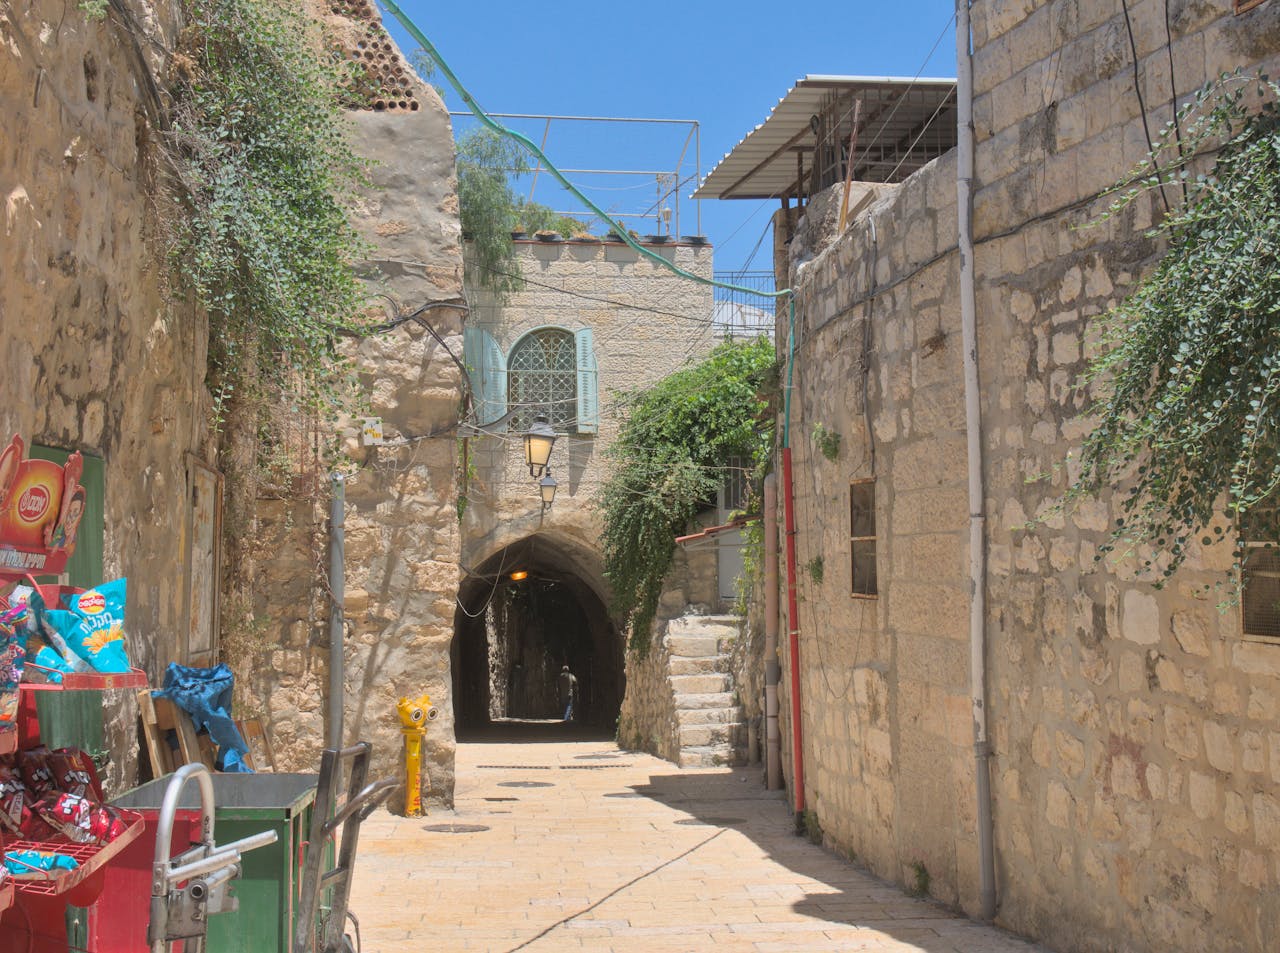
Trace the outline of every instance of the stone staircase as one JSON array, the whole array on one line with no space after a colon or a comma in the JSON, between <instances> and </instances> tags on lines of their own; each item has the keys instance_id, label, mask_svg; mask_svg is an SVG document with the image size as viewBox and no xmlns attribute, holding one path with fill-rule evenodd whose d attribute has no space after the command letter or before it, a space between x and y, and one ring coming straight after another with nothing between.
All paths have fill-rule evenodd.
<instances>
[{"instance_id":1,"label":"stone staircase","mask_svg":"<svg viewBox=\"0 0 1280 953\"><path fill-rule=\"evenodd\" d=\"M679 746L678 762L679 766L708 766L736 764L742 761L746 746L745 729L729 669L730 653L743 621L739 616L714 615L685 615L669 622L665 638L670 682L674 697Z\"/></svg>"}]
</instances>

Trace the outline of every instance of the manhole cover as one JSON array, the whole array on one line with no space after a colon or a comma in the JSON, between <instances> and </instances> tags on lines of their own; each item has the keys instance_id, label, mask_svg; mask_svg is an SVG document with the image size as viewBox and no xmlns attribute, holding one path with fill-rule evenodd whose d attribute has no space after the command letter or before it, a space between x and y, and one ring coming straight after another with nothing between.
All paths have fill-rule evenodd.
<instances>
[{"instance_id":1,"label":"manhole cover","mask_svg":"<svg viewBox=\"0 0 1280 953\"><path fill-rule=\"evenodd\" d=\"M485 797L484 800L488 802L513 802L519 799L515 797Z\"/></svg>"},{"instance_id":2,"label":"manhole cover","mask_svg":"<svg viewBox=\"0 0 1280 953\"><path fill-rule=\"evenodd\" d=\"M537 788L554 786L552 782L530 781L511 781L507 782L500 782L498 786L522 788Z\"/></svg>"},{"instance_id":3,"label":"manhole cover","mask_svg":"<svg viewBox=\"0 0 1280 953\"><path fill-rule=\"evenodd\" d=\"M709 817L705 818L692 818L682 819L674 822L679 825L690 826L713 826L726 827L744 823L747 821L743 818L729 817Z\"/></svg>"},{"instance_id":4,"label":"manhole cover","mask_svg":"<svg viewBox=\"0 0 1280 953\"><path fill-rule=\"evenodd\" d=\"M491 830L488 825L456 823L441 824L425 825L423 829L430 832L435 832L455 834L474 833Z\"/></svg>"}]
</instances>

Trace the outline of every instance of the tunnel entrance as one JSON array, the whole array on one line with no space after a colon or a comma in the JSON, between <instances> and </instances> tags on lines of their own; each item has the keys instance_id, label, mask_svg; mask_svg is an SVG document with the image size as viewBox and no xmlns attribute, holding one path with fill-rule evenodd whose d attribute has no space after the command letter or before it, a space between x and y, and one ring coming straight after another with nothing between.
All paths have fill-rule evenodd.
<instances>
[{"instance_id":1,"label":"tunnel entrance","mask_svg":"<svg viewBox=\"0 0 1280 953\"><path fill-rule=\"evenodd\" d=\"M611 736L616 726L624 688L623 642L602 598L583 567L583 553L537 533L507 546L470 571L460 588L452 652L453 693L455 720L460 740L501 732L524 738L557 738L567 733ZM549 724L563 717L557 677L565 664L579 681L573 724Z\"/></svg>"}]
</instances>

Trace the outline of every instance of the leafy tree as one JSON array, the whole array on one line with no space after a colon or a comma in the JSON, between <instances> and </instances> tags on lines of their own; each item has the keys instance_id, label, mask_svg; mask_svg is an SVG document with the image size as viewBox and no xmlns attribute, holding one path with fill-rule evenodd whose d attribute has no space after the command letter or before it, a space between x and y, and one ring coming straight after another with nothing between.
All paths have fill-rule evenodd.
<instances>
[{"instance_id":1,"label":"leafy tree","mask_svg":"<svg viewBox=\"0 0 1280 953\"><path fill-rule=\"evenodd\" d=\"M608 449L612 469L601 495L605 573L614 589L614 609L627 620L631 646L642 655L647 652L652 624L664 581L675 554L674 539L701 508L711 503L730 457L747 456L760 468L766 463L773 440L772 421L760 422L768 405L761 393L777 380L772 342L762 337L747 341L721 343L705 361L672 374L647 390L619 396L626 418L613 445Z\"/></svg>"},{"instance_id":2,"label":"leafy tree","mask_svg":"<svg viewBox=\"0 0 1280 953\"><path fill-rule=\"evenodd\" d=\"M1166 578L1184 561L1194 540L1208 544L1228 532L1220 517L1253 523L1253 530L1279 539L1274 512L1280 480L1280 100L1280 87L1263 77L1255 80L1235 74L1205 88L1184 111L1180 144L1168 132L1149 158L1119 188L1127 189L1110 210L1111 216L1172 177L1184 187L1186 199L1148 234L1168 242L1168 251L1132 294L1107 316L1105 349L1091 364L1085 379L1099 390L1099 422L1082 447L1080 475L1070 494L1074 497L1119 485L1120 513L1106 552L1123 542L1150 544L1164 555L1144 560L1146 570ZM1203 153L1218 147L1210 173L1194 174Z\"/></svg>"}]
</instances>

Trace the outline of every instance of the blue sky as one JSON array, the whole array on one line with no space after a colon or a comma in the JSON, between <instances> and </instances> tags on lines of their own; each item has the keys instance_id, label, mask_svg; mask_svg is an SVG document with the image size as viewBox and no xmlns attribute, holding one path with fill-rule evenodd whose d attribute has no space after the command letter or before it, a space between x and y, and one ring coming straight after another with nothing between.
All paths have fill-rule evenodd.
<instances>
[{"instance_id":1,"label":"blue sky","mask_svg":"<svg viewBox=\"0 0 1280 953\"><path fill-rule=\"evenodd\" d=\"M456 3L398 0L403 11L417 23L483 108L490 112L694 119L700 122L702 175L747 134L799 78L807 74L954 76L953 0L918 0L912 3L779 4L756 1L645 5L573 0L516 3L506 0ZM688 132L687 127L574 124L553 124L546 146L547 154L560 168L674 170ZM714 242L716 271L741 270L756 245L777 202L703 201L700 230ZM658 195L654 176L570 176L607 211L642 212ZM574 201L545 176L540 176L534 198L563 212L575 209ZM696 233L695 204L686 198L696 185L691 180L682 189L680 232ZM388 14L383 18L406 53L417 47ZM755 255L752 270L771 268L768 236ZM543 123L508 121L537 142L543 135ZM446 88L446 101L452 110L464 109L458 96ZM632 223L640 233L658 231L657 222ZM455 135L473 125L468 119L455 119ZM694 175L692 146L682 174ZM930 60L925 59L946 29Z\"/></svg>"}]
</instances>

